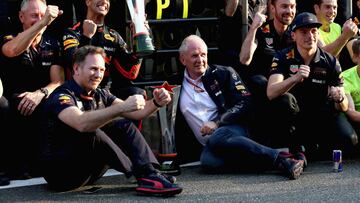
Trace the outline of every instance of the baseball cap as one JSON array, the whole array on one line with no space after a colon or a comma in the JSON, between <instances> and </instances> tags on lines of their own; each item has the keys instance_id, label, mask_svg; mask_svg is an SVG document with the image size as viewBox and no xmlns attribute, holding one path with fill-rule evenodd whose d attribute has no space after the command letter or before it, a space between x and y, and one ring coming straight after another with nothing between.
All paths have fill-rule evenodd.
<instances>
[{"instance_id":1,"label":"baseball cap","mask_svg":"<svg viewBox=\"0 0 360 203\"><path fill-rule=\"evenodd\" d=\"M307 12L303 12L299 14L298 14L293 21L292 25L291 30L294 31L299 28L304 27L317 27L317 28L321 26L322 24L318 21L316 16L314 14Z\"/></svg>"}]
</instances>

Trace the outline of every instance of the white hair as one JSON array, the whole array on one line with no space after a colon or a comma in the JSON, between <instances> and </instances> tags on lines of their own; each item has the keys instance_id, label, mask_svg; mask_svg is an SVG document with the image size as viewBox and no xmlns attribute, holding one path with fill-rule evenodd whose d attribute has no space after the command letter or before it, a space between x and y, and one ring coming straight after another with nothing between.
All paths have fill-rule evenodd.
<instances>
[{"instance_id":1,"label":"white hair","mask_svg":"<svg viewBox=\"0 0 360 203\"><path fill-rule=\"evenodd\" d=\"M29 2L34 0L24 0L21 2L20 9L21 11L26 10L26 8ZM44 3L46 6L46 3L47 5L46 0L38 0Z\"/></svg>"},{"instance_id":2,"label":"white hair","mask_svg":"<svg viewBox=\"0 0 360 203\"><path fill-rule=\"evenodd\" d=\"M197 40L203 43L207 50L207 46L205 42L200 36L192 34L192 35L187 36L182 42L179 49L179 53L183 53L187 51L188 47L188 43L191 41L195 41Z\"/></svg>"}]
</instances>

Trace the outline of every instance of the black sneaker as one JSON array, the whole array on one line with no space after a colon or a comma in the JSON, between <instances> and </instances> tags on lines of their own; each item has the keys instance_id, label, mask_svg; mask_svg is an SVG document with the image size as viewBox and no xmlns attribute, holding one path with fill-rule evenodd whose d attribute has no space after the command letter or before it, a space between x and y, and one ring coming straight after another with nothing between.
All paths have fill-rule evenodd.
<instances>
[{"instance_id":1,"label":"black sneaker","mask_svg":"<svg viewBox=\"0 0 360 203\"><path fill-rule=\"evenodd\" d=\"M285 172L289 179L293 180L298 179L303 171L304 160L297 160L293 158L289 157L290 153L282 152L280 152L277 159L277 167Z\"/></svg>"},{"instance_id":2,"label":"black sneaker","mask_svg":"<svg viewBox=\"0 0 360 203\"><path fill-rule=\"evenodd\" d=\"M304 166L302 167L306 168L307 166L307 160L305 154L301 152L296 152L295 154L294 152L293 158L297 160L303 160L304 162Z\"/></svg>"},{"instance_id":3,"label":"black sneaker","mask_svg":"<svg viewBox=\"0 0 360 203\"><path fill-rule=\"evenodd\" d=\"M172 183L163 175L159 173L152 173L145 177L137 178L138 186L136 189L136 191L142 194L148 195L163 196L173 196L182 192L182 188L180 187L176 184Z\"/></svg>"}]
</instances>

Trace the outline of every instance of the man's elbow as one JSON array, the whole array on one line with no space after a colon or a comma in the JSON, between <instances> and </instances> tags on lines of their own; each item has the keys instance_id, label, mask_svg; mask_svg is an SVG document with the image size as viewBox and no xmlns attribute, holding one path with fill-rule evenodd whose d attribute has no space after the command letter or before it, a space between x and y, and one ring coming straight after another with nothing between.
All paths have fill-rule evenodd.
<instances>
[{"instance_id":1,"label":"man's elbow","mask_svg":"<svg viewBox=\"0 0 360 203\"><path fill-rule=\"evenodd\" d=\"M240 56L240 63L244 65L248 65L246 66L250 65L251 60L250 57L248 57Z\"/></svg>"},{"instance_id":2,"label":"man's elbow","mask_svg":"<svg viewBox=\"0 0 360 203\"><path fill-rule=\"evenodd\" d=\"M274 94L271 90L267 90L266 94L269 100L273 100L278 96Z\"/></svg>"},{"instance_id":3,"label":"man's elbow","mask_svg":"<svg viewBox=\"0 0 360 203\"><path fill-rule=\"evenodd\" d=\"M5 46L1 48L3 49L1 50L4 56L9 57L7 58L15 57L20 54L18 54L19 50L18 52L15 46L14 48L6 47Z\"/></svg>"},{"instance_id":4,"label":"man's elbow","mask_svg":"<svg viewBox=\"0 0 360 203\"><path fill-rule=\"evenodd\" d=\"M84 125L80 124L76 126L76 130L77 130L82 133L91 132L95 131L97 129L90 126L91 125L83 124Z\"/></svg>"}]
</instances>

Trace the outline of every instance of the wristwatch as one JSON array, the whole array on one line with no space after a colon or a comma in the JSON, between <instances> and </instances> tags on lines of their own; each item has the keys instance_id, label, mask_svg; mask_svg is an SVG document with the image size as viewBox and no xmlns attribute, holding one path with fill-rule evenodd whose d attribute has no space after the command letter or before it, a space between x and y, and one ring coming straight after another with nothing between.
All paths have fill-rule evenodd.
<instances>
[{"instance_id":1,"label":"wristwatch","mask_svg":"<svg viewBox=\"0 0 360 203\"><path fill-rule=\"evenodd\" d=\"M46 96L43 98L47 98L48 94L48 90L45 88L40 88L40 91Z\"/></svg>"}]
</instances>

